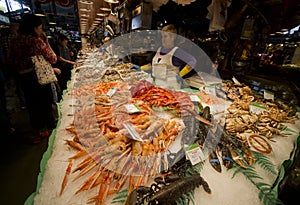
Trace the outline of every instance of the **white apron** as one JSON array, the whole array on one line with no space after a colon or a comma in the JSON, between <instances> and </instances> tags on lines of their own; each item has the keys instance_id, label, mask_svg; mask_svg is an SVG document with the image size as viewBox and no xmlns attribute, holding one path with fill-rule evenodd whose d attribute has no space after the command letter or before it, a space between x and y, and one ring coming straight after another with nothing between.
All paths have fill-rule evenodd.
<instances>
[{"instance_id":1,"label":"white apron","mask_svg":"<svg viewBox=\"0 0 300 205\"><path fill-rule=\"evenodd\" d=\"M172 89L179 89L181 84L177 82L177 78L176 77L179 73L179 67L172 64L172 58L175 52L178 48L179 47L174 47L171 51L163 55L160 54L161 48L161 46L156 53L152 60L152 74L155 79L155 84L161 87Z\"/></svg>"}]
</instances>

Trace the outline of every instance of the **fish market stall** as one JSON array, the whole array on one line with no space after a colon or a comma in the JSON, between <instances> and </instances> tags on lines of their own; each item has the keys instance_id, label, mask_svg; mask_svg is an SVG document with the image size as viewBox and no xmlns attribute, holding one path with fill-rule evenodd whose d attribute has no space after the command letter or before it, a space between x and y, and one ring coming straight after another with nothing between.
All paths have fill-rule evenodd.
<instances>
[{"instance_id":1,"label":"fish market stall","mask_svg":"<svg viewBox=\"0 0 300 205\"><path fill-rule=\"evenodd\" d=\"M61 113L59 123L49 141L49 147L43 158L36 192L29 197L25 204L43 205L54 204L176 204L250 204L274 204L278 202L277 195L278 186L284 174L283 161L293 158L300 129L297 111L283 103L269 101L252 93L251 89L245 85L228 81L215 85L215 89L224 95L214 95L206 90L190 89L173 90L156 86L148 73L135 69L133 64L119 62L89 50L79 59L60 106ZM103 59L96 63L94 59Z\"/></svg>"}]
</instances>

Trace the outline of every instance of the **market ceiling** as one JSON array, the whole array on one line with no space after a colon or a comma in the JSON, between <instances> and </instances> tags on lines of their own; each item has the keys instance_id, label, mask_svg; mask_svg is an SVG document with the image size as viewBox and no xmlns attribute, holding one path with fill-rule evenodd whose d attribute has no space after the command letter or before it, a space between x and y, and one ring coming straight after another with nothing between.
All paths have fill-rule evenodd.
<instances>
[{"instance_id":1,"label":"market ceiling","mask_svg":"<svg viewBox=\"0 0 300 205\"><path fill-rule=\"evenodd\" d=\"M227 9L228 18L225 27L227 29L233 29L238 25L243 23L247 15L259 15L264 22L266 31L270 33L278 31L283 28L290 29L300 24L300 0L144 0L144 2L150 2L153 6L153 15L156 21L166 20L175 22L181 26L187 28L191 28L198 33L207 32L209 21L206 17L208 12L207 7L214 1L228 2L231 4ZM67 1L63 0L17 0L24 2L24 4L35 8L38 4L42 5L42 10L48 14L49 21L56 20L58 26L64 27L67 24L69 29L78 28L79 23L79 32L82 34L87 34L99 27L106 21L110 20L114 21L117 16L112 15L120 8L125 8L131 11L143 0L71 0ZM78 13L79 20L75 19ZM61 7L60 12L56 9ZM74 8L70 10L71 6Z\"/></svg>"},{"instance_id":2,"label":"market ceiling","mask_svg":"<svg viewBox=\"0 0 300 205\"><path fill-rule=\"evenodd\" d=\"M226 0L231 3L227 10L228 12L228 16L225 28L230 29L242 23L244 19L247 15L260 15L266 26L266 31L269 33L278 31L281 29L286 28L290 29L300 24L300 0ZM154 16L161 20L166 19L170 21L179 22L184 26L203 32L207 32L208 19L206 18L207 14L207 7L213 0L148 0L144 2L152 2ZM131 10L141 2L140 0L105 0L78 0L78 9L80 28L80 33L87 34L91 32L101 25L108 18L114 18L117 13L113 13L123 6Z\"/></svg>"},{"instance_id":3,"label":"market ceiling","mask_svg":"<svg viewBox=\"0 0 300 205\"><path fill-rule=\"evenodd\" d=\"M231 29L238 25L243 23L244 18L248 15L252 15L261 14L262 18L269 27L268 32L276 32L283 28L287 28L290 29L300 24L300 0L221 0L223 1L232 2L228 8L228 18L225 27L227 29ZM62 0L19 0L28 5L32 5L38 2L44 3L51 2L55 2L55 4L65 6L65 2L74 2L74 12L72 16L70 13L62 14L64 13L57 14L55 10L51 10L49 15L51 18L51 14L65 16L76 17L78 12L79 21L66 18L62 19L72 28L76 28L79 22L79 31L82 34L87 34L102 25L104 21L108 19L114 20L114 12L120 8L126 7L129 11L133 9L143 0L72 0L68 1ZM191 28L199 32L207 32L209 20L206 18L207 12L207 6L213 1L218 1L216 0L144 0L144 2L150 2L153 6L153 15L157 21L165 19L179 23L184 27ZM61 19L57 23L61 23Z\"/></svg>"}]
</instances>

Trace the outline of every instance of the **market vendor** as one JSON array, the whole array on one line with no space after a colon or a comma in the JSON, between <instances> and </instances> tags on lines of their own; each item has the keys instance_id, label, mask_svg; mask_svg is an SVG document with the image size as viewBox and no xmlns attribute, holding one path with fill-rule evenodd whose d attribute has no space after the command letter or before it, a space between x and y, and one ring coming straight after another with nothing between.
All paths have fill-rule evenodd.
<instances>
[{"instance_id":1,"label":"market vendor","mask_svg":"<svg viewBox=\"0 0 300 205\"><path fill-rule=\"evenodd\" d=\"M191 55L182 49L176 46L175 47L175 42L177 35L177 31L176 27L172 24L170 24L163 27L161 35L162 39L162 46L158 48L158 49L155 55L152 60L152 68L153 68L159 65L166 65L167 69L173 71L180 76L184 78L187 74L191 72L195 66L197 62L196 58Z\"/></svg>"},{"instance_id":2,"label":"market vendor","mask_svg":"<svg viewBox=\"0 0 300 205\"><path fill-rule=\"evenodd\" d=\"M180 89L182 85L183 80L182 79L188 76L189 72L190 74L197 62L196 58L191 55L179 47L175 46L175 41L177 37L177 30L173 24L168 25L163 27L161 35L162 39L162 46L158 48L152 60L151 69L152 67L152 77L154 77L155 83L156 85L170 89ZM148 68L150 66L141 66L142 69Z\"/></svg>"}]
</instances>

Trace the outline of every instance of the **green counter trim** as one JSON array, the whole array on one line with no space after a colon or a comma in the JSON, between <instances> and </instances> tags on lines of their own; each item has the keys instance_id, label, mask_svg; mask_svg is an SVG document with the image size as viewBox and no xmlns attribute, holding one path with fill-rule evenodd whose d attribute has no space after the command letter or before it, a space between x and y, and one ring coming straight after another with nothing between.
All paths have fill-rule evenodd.
<instances>
[{"instance_id":1,"label":"green counter trim","mask_svg":"<svg viewBox=\"0 0 300 205\"><path fill-rule=\"evenodd\" d=\"M276 180L275 181L273 185L273 191L274 189L277 193L278 196L279 186L280 184L284 178L287 170L291 167L294 161L296 150L297 150L299 145L300 145L300 136L299 134L295 143L293 151L292 151L289 159L285 160L282 164L280 168L279 173Z\"/></svg>"}]
</instances>

